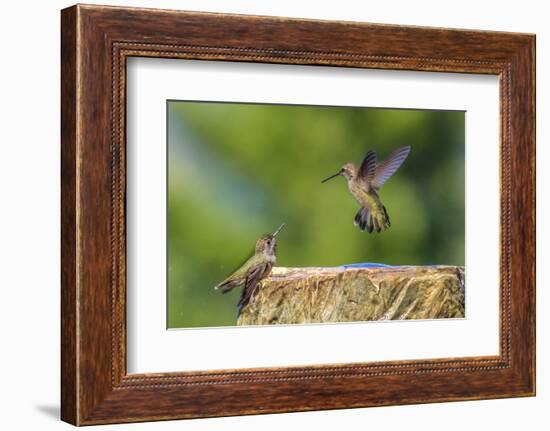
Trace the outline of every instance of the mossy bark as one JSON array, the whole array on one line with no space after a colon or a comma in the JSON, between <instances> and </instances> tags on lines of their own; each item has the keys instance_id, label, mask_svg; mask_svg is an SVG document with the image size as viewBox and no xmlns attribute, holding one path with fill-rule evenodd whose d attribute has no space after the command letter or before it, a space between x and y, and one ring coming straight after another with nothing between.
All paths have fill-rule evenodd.
<instances>
[{"instance_id":1,"label":"mossy bark","mask_svg":"<svg viewBox=\"0 0 550 431\"><path fill-rule=\"evenodd\" d=\"M465 313L464 268L455 266L403 266L398 267L346 268L341 267L329 268L274 268L271 276L262 281L253 303L246 306L240 314L237 325L292 324L413 319L463 318Z\"/></svg>"}]
</instances>

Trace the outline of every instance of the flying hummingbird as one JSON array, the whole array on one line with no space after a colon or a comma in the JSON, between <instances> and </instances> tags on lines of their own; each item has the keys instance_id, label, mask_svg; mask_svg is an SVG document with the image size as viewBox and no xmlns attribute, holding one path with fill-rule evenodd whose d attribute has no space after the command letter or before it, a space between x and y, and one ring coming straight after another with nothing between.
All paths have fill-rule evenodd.
<instances>
[{"instance_id":1,"label":"flying hummingbird","mask_svg":"<svg viewBox=\"0 0 550 431\"><path fill-rule=\"evenodd\" d=\"M246 304L254 302L254 298L259 282L268 276L276 262L276 236L285 225L284 223L272 234L266 234L262 236L257 240L255 248L255 253L239 268L223 281L214 287L216 290L221 289L223 294L232 290L233 288L244 284L244 288L241 294L238 305L239 313Z\"/></svg>"},{"instance_id":2,"label":"flying hummingbird","mask_svg":"<svg viewBox=\"0 0 550 431\"><path fill-rule=\"evenodd\" d=\"M335 174L323 180L322 183L340 175L344 176L347 182L349 190L360 205L360 208L355 217L354 223L359 226L361 231L367 230L370 234L375 230L378 232L383 231L389 228L391 224L385 207L382 203L378 194L379 190L386 181L393 175L406 159L410 151L411 146L405 146L392 152L387 159L379 163L377 161L376 152L373 150L369 150L358 169L354 163L347 163Z\"/></svg>"}]
</instances>

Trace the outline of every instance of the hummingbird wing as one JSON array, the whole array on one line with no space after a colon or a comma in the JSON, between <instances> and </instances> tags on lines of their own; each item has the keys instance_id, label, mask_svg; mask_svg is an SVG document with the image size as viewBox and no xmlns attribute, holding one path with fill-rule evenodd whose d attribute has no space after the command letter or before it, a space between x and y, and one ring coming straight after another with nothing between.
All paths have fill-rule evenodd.
<instances>
[{"instance_id":1,"label":"hummingbird wing","mask_svg":"<svg viewBox=\"0 0 550 431\"><path fill-rule=\"evenodd\" d=\"M271 272L272 264L267 262L265 263L259 264L251 268L247 275L244 288L241 295L238 305L239 313L245 305L247 305L255 293L257 289L259 282L264 278Z\"/></svg>"},{"instance_id":2,"label":"hummingbird wing","mask_svg":"<svg viewBox=\"0 0 550 431\"><path fill-rule=\"evenodd\" d=\"M359 168L358 173L358 177L363 183L367 185L371 183L375 176L377 163L377 158L375 150L369 150L365 156Z\"/></svg>"},{"instance_id":3,"label":"hummingbird wing","mask_svg":"<svg viewBox=\"0 0 550 431\"><path fill-rule=\"evenodd\" d=\"M252 256L242 265L224 280L213 288L216 290L221 289L222 293L226 293L236 287L245 283L246 279L247 273L249 269L253 263L254 256Z\"/></svg>"},{"instance_id":4,"label":"hummingbird wing","mask_svg":"<svg viewBox=\"0 0 550 431\"><path fill-rule=\"evenodd\" d=\"M405 146L393 151L387 159L377 165L374 177L371 184L375 189L379 189L397 170L400 167L407 157L410 151L411 147L409 146Z\"/></svg>"}]
</instances>

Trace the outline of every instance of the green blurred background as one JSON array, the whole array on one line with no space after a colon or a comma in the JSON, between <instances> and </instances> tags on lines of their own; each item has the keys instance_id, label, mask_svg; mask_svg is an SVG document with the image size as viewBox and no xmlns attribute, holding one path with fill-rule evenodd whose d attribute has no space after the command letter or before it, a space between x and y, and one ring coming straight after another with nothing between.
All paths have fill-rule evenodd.
<instances>
[{"instance_id":1,"label":"green blurred background","mask_svg":"<svg viewBox=\"0 0 550 431\"><path fill-rule=\"evenodd\" d=\"M168 328L235 325L237 315L237 303L241 288L224 295L212 289L251 255L255 242L260 235L271 232L284 221L287 225L278 238L277 266L335 266L354 263L373 262L395 265L451 264L464 266L465 180L465 112L389 109L168 101ZM380 160L402 145L412 145L412 150L404 164L379 192L392 222L391 229L382 233L361 233L353 222L358 205L348 191L344 179L340 177L324 184L319 182L349 161L359 164L369 148L375 148Z\"/></svg>"}]
</instances>

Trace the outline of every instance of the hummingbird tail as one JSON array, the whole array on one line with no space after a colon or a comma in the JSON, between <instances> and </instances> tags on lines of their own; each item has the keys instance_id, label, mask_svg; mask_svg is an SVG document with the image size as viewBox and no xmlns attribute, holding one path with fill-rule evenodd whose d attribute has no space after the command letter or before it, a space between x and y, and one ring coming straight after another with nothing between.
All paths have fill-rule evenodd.
<instances>
[{"instance_id":1,"label":"hummingbird tail","mask_svg":"<svg viewBox=\"0 0 550 431\"><path fill-rule=\"evenodd\" d=\"M250 301L256 289L257 285L257 283L256 283L251 286L245 286L245 287L241 293L241 295L238 304L238 314L239 316L242 310Z\"/></svg>"},{"instance_id":2,"label":"hummingbird tail","mask_svg":"<svg viewBox=\"0 0 550 431\"><path fill-rule=\"evenodd\" d=\"M357 213L354 221L355 225L359 227L361 231L366 231L371 234L373 231L380 232L385 230L389 228L391 224L389 217L386 210L384 206L382 206L382 211L371 211L366 207L361 208Z\"/></svg>"},{"instance_id":3,"label":"hummingbird tail","mask_svg":"<svg viewBox=\"0 0 550 431\"><path fill-rule=\"evenodd\" d=\"M356 215L354 220L354 224L359 227L361 231L365 231L368 227L369 213L368 209L363 207L364 208L360 208Z\"/></svg>"}]
</instances>

